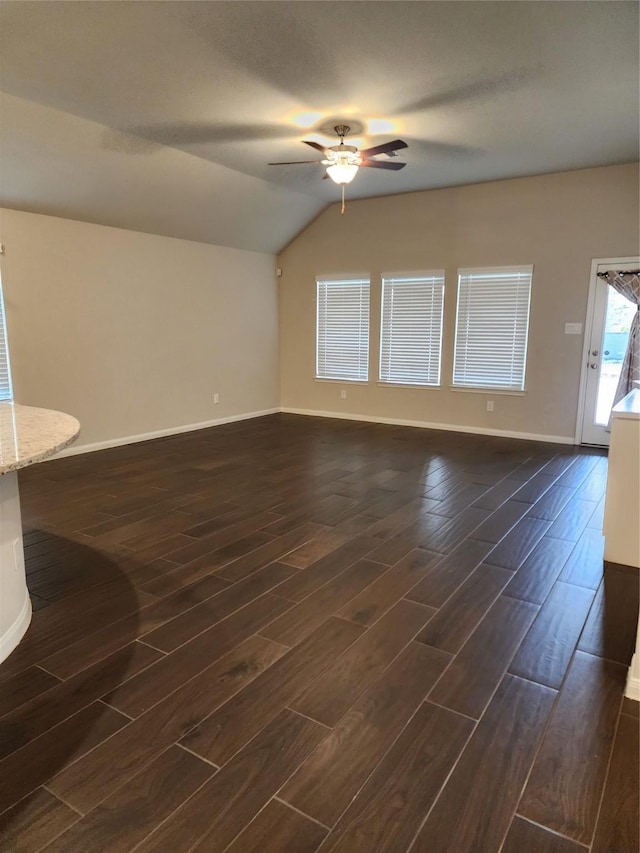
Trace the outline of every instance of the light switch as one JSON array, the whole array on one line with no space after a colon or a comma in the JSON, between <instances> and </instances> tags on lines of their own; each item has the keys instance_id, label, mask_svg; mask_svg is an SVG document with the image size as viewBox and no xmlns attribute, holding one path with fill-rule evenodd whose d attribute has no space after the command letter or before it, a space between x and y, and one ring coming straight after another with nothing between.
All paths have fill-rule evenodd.
<instances>
[{"instance_id":1,"label":"light switch","mask_svg":"<svg viewBox=\"0 0 640 853\"><path fill-rule=\"evenodd\" d=\"M582 323L565 323L565 335L580 335L582 332Z\"/></svg>"}]
</instances>

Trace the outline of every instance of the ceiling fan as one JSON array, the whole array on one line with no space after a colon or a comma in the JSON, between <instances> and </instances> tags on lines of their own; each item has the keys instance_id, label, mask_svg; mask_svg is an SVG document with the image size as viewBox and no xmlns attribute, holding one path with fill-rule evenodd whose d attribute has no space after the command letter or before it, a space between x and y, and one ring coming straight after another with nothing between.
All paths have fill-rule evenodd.
<instances>
[{"instance_id":1,"label":"ceiling fan","mask_svg":"<svg viewBox=\"0 0 640 853\"><path fill-rule=\"evenodd\" d=\"M407 143L399 139L361 150L354 146L345 144L345 138L351 129L348 125L338 124L334 129L340 140L338 145L325 147L314 141L303 140L304 143L315 149L324 155L324 160L290 161L286 162L268 163L272 165L320 164L326 167L324 178L329 178L337 184L342 185L342 208L340 212L344 213L344 185L350 183L354 178L360 167L371 167L397 171L405 167L406 163L372 159L379 154L387 154L394 157L396 151L409 147Z\"/></svg>"}]
</instances>

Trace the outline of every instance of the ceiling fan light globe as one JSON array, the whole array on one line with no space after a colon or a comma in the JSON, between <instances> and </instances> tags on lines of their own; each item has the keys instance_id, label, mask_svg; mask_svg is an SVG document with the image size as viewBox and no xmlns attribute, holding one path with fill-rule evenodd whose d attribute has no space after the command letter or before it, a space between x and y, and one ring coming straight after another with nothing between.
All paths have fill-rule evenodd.
<instances>
[{"instance_id":1,"label":"ceiling fan light globe","mask_svg":"<svg viewBox=\"0 0 640 853\"><path fill-rule=\"evenodd\" d=\"M337 184L349 184L354 178L359 168L357 164L336 163L327 167L326 171L333 182Z\"/></svg>"}]
</instances>

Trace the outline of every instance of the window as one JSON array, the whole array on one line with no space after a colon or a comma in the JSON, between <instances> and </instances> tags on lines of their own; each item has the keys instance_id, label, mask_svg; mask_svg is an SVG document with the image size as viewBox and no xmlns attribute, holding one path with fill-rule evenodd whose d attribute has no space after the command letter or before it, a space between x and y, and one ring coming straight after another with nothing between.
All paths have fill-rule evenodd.
<instances>
[{"instance_id":1,"label":"window","mask_svg":"<svg viewBox=\"0 0 640 853\"><path fill-rule=\"evenodd\" d=\"M508 391L524 391L531 282L533 266L516 268L470 269L459 270L457 312L453 380L453 387L502 389Z\"/></svg>"},{"instance_id":2,"label":"window","mask_svg":"<svg viewBox=\"0 0 640 853\"><path fill-rule=\"evenodd\" d=\"M444 291L444 271L409 275L384 275L382 282L382 307L380 363L380 381L404 384L438 386L440 382L440 372Z\"/></svg>"},{"instance_id":3,"label":"window","mask_svg":"<svg viewBox=\"0 0 640 853\"><path fill-rule=\"evenodd\" d=\"M0 401L12 400L12 388L9 361L8 347L2 289L2 284L0 279Z\"/></svg>"},{"instance_id":4,"label":"window","mask_svg":"<svg viewBox=\"0 0 640 853\"><path fill-rule=\"evenodd\" d=\"M369 336L369 294L370 284L368 276L348 278L323 278L317 280L317 323L316 378L367 382L368 378Z\"/></svg>"}]
</instances>

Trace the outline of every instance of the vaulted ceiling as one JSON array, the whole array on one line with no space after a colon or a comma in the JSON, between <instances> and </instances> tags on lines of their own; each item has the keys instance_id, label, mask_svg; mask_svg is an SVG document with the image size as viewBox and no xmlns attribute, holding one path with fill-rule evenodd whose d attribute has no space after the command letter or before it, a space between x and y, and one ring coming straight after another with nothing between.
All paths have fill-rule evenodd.
<instances>
[{"instance_id":1,"label":"vaulted ceiling","mask_svg":"<svg viewBox=\"0 0 640 853\"><path fill-rule=\"evenodd\" d=\"M268 166L268 162L313 159L315 154L301 139L333 144L331 127L341 120L351 125L358 143L371 145L401 136L410 146L399 155L408 165L401 171L361 170L347 190L348 198L359 198L630 161L638 158L638 4L634 2L332 2L102 2L48 2L4 2L0 10L0 88L5 93L0 131L0 203L12 207L241 248L276 252L340 193L337 186L323 178L320 166Z\"/></svg>"}]
</instances>

